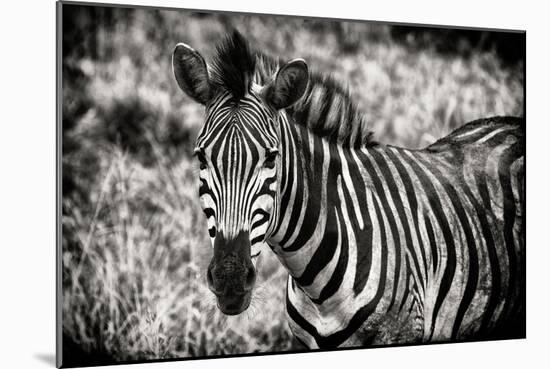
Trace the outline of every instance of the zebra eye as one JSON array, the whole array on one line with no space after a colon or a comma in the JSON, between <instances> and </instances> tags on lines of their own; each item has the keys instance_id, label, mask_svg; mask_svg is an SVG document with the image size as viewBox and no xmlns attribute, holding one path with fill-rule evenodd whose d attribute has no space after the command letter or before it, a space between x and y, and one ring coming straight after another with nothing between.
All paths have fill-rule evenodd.
<instances>
[{"instance_id":1,"label":"zebra eye","mask_svg":"<svg viewBox=\"0 0 550 369\"><path fill-rule=\"evenodd\" d=\"M199 149L197 150L195 150L194 155L199 161L199 165L201 170L203 170L207 168L207 163L206 158L203 152Z\"/></svg>"},{"instance_id":2,"label":"zebra eye","mask_svg":"<svg viewBox=\"0 0 550 369\"><path fill-rule=\"evenodd\" d=\"M277 150L270 150L266 152L264 166L268 168L272 168L274 167L276 158L277 158L278 152Z\"/></svg>"}]
</instances>

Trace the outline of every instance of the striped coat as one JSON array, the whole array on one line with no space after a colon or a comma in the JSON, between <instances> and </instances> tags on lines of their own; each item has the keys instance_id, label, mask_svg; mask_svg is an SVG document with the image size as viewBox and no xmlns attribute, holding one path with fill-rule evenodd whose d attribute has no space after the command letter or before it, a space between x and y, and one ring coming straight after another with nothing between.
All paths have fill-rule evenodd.
<instances>
[{"instance_id":1,"label":"striped coat","mask_svg":"<svg viewBox=\"0 0 550 369\"><path fill-rule=\"evenodd\" d=\"M179 44L174 51L173 66L177 83L186 94L206 107L205 123L197 138L195 153L200 166L200 197L215 252L207 271L207 281L223 314L236 315L247 309L253 295L256 275L255 262L262 244L268 244L289 273L286 304L290 327L297 338L309 348L518 337L525 335L525 188L523 119L498 116L469 123L423 150L410 150L373 143L364 118L345 89L332 78L310 71L304 60L296 59L286 63L250 50L242 36L235 32L217 48L210 70L202 56L188 45Z\"/></svg>"},{"instance_id":2,"label":"striped coat","mask_svg":"<svg viewBox=\"0 0 550 369\"><path fill-rule=\"evenodd\" d=\"M524 258L524 138L520 120L512 118L493 118L470 123L423 150L409 150L388 146L353 149L331 146L292 124L284 125L288 143L298 155L283 163L282 187L289 182L281 197L279 225L269 242L290 271L288 286L287 309L293 331L308 347L329 347L347 345L458 340L498 337L515 326L524 312L525 263ZM285 211L292 201L291 209L305 209L302 213ZM296 144L308 140L310 145Z\"/></svg>"}]
</instances>

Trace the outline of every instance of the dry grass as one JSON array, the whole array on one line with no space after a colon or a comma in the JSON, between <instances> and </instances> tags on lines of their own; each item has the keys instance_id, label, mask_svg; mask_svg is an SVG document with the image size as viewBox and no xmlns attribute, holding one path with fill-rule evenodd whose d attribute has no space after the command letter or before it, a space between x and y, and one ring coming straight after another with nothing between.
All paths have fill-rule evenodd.
<instances>
[{"instance_id":1,"label":"dry grass","mask_svg":"<svg viewBox=\"0 0 550 369\"><path fill-rule=\"evenodd\" d=\"M246 16L201 18L179 13L142 10L134 13L126 11L90 14L75 11L72 15L75 24L67 26L67 44L71 46L64 57L63 208L63 332L86 351L106 354L116 360L146 359L289 350L293 346L284 311L285 272L273 256L264 251L259 269L259 284L251 308L237 318L226 317L217 310L213 296L206 286L204 272L211 250L203 217L198 205L195 169L189 154L202 118L201 108L189 100L176 88L170 65L170 53L177 42L184 41L209 56L215 44L229 26L235 25L257 45L276 56L305 58L312 67L331 73L348 83L360 106L367 112L377 139L383 142L412 147L427 145L467 121L491 115L523 115L523 84L522 65L504 66L493 52L474 53L470 56L452 55L443 56L430 49L414 51L404 45L392 42L388 26L355 24L325 26L299 20L263 19Z\"/></svg>"}]
</instances>

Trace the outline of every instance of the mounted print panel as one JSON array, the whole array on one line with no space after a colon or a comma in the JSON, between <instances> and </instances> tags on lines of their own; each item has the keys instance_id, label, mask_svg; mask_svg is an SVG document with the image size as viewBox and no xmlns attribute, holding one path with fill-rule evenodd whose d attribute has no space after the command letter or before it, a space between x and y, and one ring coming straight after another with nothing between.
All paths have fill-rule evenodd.
<instances>
[{"instance_id":1,"label":"mounted print panel","mask_svg":"<svg viewBox=\"0 0 550 369\"><path fill-rule=\"evenodd\" d=\"M58 6L58 154L59 158L58 321L58 365L68 367L229 356L520 338L525 338L525 32L299 17L61 2Z\"/></svg>"}]
</instances>

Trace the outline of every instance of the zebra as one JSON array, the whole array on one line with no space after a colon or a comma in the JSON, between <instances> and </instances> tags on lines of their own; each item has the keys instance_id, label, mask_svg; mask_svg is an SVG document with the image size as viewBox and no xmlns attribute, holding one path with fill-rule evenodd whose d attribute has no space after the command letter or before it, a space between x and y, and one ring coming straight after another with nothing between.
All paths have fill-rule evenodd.
<instances>
[{"instance_id":1,"label":"zebra","mask_svg":"<svg viewBox=\"0 0 550 369\"><path fill-rule=\"evenodd\" d=\"M205 107L205 121L197 136L194 153L199 165L199 195L214 253L206 272L209 289L215 294L218 307L227 316L241 313L250 305L256 278L256 264L263 245L267 244L288 272L286 310L290 329L299 342L312 349L389 344L441 342L525 337L525 161L524 118L494 117L469 122L424 149L412 150L375 142L364 117L346 88L332 77L310 70L304 59L281 60L252 49L240 32L234 31L218 44L208 65L200 53L182 42L176 45L171 59L176 82L186 95Z\"/></svg>"}]
</instances>

